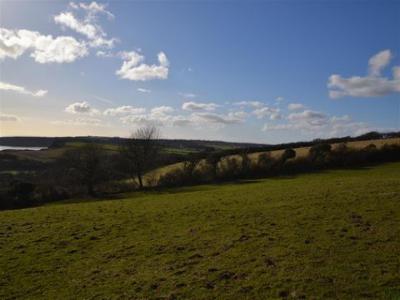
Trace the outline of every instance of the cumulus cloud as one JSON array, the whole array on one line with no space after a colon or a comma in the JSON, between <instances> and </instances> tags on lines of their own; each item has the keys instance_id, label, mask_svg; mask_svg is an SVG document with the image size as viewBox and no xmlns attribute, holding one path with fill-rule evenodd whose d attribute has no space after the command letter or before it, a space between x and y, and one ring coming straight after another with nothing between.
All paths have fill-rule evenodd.
<instances>
[{"instance_id":1,"label":"cumulus cloud","mask_svg":"<svg viewBox=\"0 0 400 300\"><path fill-rule=\"evenodd\" d=\"M134 81L144 81L156 79L167 79L169 71L169 62L164 52L160 52L158 55L158 65L150 65L143 63L145 57L136 52L132 51L130 52L122 52L121 56L124 61L120 69L116 71L116 75L123 79L126 79Z\"/></svg>"},{"instance_id":2,"label":"cumulus cloud","mask_svg":"<svg viewBox=\"0 0 400 300\"><path fill-rule=\"evenodd\" d=\"M329 96L332 98L338 98L346 96L357 97L378 97L400 92L400 66L395 66L392 70L393 74L393 78L391 79L382 76L381 72L390 62L393 56L389 50L384 50L371 57L369 61L369 71L367 75L363 77L357 76L346 78L336 74L331 75L328 80Z\"/></svg>"},{"instance_id":3,"label":"cumulus cloud","mask_svg":"<svg viewBox=\"0 0 400 300\"><path fill-rule=\"evenodd\" d=\"M324 113L310 110L306 110L302 112L289 114L288 119L288 120L293 122L297 122L301 124L307 124L311 126L320 126L326 124L328 120L328 116Z\"/></svg>"},{"instance_id":4,"label":"cumulus cloud","mask_svg":"<svg viewBox=\"0 0 400 300\"><path fill-rule=\"evenodd\" d=\"M36 97L42 97L46 95L48 91L47 90L43 90L31 91L27 89L24 87L0 81L0 90L3 90L16 92L22 94L30 95Z\"/></svg>"},{"instance_id":5,"label":"cumulus cloud","mask_svg":"<svg viewBox=\"0 0 400 300\"><path fill-rule=\"evenodd\" d=\"M147 125L149 124L163 126L174 126L176 121L181 120L181 116L177 116L171 115L175 110L169 106L160 106L158 107L153 107L148 114L144 112L146 111L142 111L142 113L128 114L120 118L121 121L126 124L143 125Z\"/></svg>"},{"instance_id":6,"label":"cumulus cloud","mask_svg":"<svg viewBox=\"0 0 400 300\"><path fill-rule=\"evenodd\" d=\"M172 107L168 106L158 106L160 107L156 107L152 108L151 113L154 115L163 115L168 114L174 112L174 109Z\"/></svg>"},{"instance_id":7,"label":"cumulus cloud","mask_svg":"<svg viewBox=\"0 0 400 300\"><path fill-rule=\"evenodd\" d=\"M288 105L288 109L292 111L297 111L301 110L305 108L303 104L297 103L291 103Z\"/></svg>"},{"instance_id":8,"label":"cumulus cloud","mask_svg":"<svg viewBox=\"0 0 400 300\"><path fill-rule=\"evenodd\" d=\"M101 4L94 1L88 4L86 3L78 3L70 2L69 6L74 9L77 10L81 9L85 10L88 14L87 17L90 18L95 18L97 14L104 14L110 19L114 19L115 16L109 11L106 8L106 4Z\"/></svg>"},{"instance_id":9,"label":"cumulus cloud","mask_svg":"<svg viewBox=\"0 0 400 300\"><path fill-rule=\"evenodd\" d=\"M104 51L100 50L96 52L96 56L98 57L105 58L115 57L116 55L113 53L109 51Z\"/></svg>"},{"instance_id":10,"label":"cumulus cloud","mask_svg":"<svg viewBox=\"0 0 400 300\"><path fill-rule=\"evenodd\" d=\"M346 115L342 116L330 116L324 113L310 110L306 110L301 112L289 114L286 119L286 123L276 124L265 124L262 130L265 131L292 131L298 134L311 134L311 137L328 137L354 135L359 135L376 129L363 122L357 122L352 120L350 116Z\"/></svg>"},{"instance_id":11,"label":"cumulus cloud","mask_svg":"<svg viewBox=\"0 0 400 300\"><path fill-rule=\"evenodd\" d=\"M92 108L88 102L84 101L80 102L76 102L72 104L71 104L65 108L65 112L72 114L79 114L94 115L98 115L100 112L96 109Z\"/></svg>"},{"instance_id":12,"label":"cumulus cloud","mask_svg":"<svg viewBox=\"0 0 400 300\"><path fill-rule=\"evenodd\" d=\"M381 72L390 62L393 56L390 50L383 50L370 58L369 61L369 71L370 75L375 76L379 76Z\"/></svg>"},{"instance_id":13,"label":"cumulus cloud","mask_svg":"<svg viewBox=\"0 0 400 300\"><path fill-rule=\"evenodd\" d=\"M186 111L212 111L216 109L216 108L220 106L214 103L203 103L191 101L190 101L182 104L182 109Z\"/></svg>"},{"instance_id":14,"label":"cumulus cloud","mask_svg":"<svg viewBox=\"0 0 400 300\"><path fill-rule=\"evenodd\" d=\"M82 10L86 13L84 19L78 19L72 11L68 11L62 12L54 17L54 22L60 25L64 28L68 28L78 33L83 35L89 39L89 45L93 47L104 47L111 48L115 45L116 39L107 39L107 35L97 21L97 14L103 13L107 15L110 19L115 17L109 12L105 9L105 5L94 2L88 4L82 3L76 4L71 2L69 6L76 10Z\"/></svg>"},{"instance_id":15,"label":"cumulus cloud","mask_svg":"<svg viewBox=\"0 0 400 300\"><path fill-rule=\"evenodd\" d=\"M0 121L5 122L17 122L21 120L15 115L4 114L0 113Z\"/></svg>"},{"instance_id":16,"label":"cumulus cloud","mask_svg":"<svg viewBox=\"0 0 400 300\"><path fill-rule=\"evenodd\" d=\"M106 109L103 113L104 115L108 116L112 116L131 115L137 115L142 114L146 112L146 110L145 108L129 106L120 106L118 107Z\"/></svg>"},{"instance_id":17,"label":"cumulus cloud","mask_svg":"<svg viewBox=\"0 0 400 300\"><path fill-rule=\"evenodd\" d=\"M19 30L11 30L3 28L0 28L0 60L7 58L11 58L16 59L27 51L31 52L30 56L33 57L36 62L43 63L67 63L72 62L79 58L86 56L88 51L85 43L79 41L72 37L66 36L62 36L54 38L50 35L43 35L38 32L23 29Z\"/></svg>"},{"instance_id":18,"label":"cumulus cloud","mask_svg":"<svg viewBox=\"0 0 400 300\"><path fill-rule=\"evenodd\" d=\"M267 117L267 116L271 118L269 119L276 120L280 118L281 118L280 111L279 109L265 106L260 108L255 109L252 113L254 115L259 119L261 119Z\"/></svg>"}]
</instances>

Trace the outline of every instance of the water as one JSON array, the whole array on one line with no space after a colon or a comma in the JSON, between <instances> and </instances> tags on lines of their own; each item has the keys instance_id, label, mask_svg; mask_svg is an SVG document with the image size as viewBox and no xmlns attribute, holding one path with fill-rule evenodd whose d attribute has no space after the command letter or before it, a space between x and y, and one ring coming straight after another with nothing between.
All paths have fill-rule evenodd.
<instances>
[{"instance_id":1,"label":"water","mask_svg":"<svg viewBox=\"0 0 400 300\"><path fill-rule=\"evenodd\" d=\"M4 146L0 145L0 151L7 150L30 150L35 151L43 149L45 149L48 147L20 147L8 146Z\"/></svg>"}]
</instances>

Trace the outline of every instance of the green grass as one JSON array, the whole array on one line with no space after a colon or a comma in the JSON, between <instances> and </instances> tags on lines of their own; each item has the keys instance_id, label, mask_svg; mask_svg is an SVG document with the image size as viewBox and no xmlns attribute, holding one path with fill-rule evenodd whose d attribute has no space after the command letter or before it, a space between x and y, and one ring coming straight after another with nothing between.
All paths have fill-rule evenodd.
<instances>
[{"instance_id":1,"label":"green grass","mask_svg":"<svg viewBox=\"0 0 400 300\"><path fill-rule=\"evenodd\" d=\"M15 211L0 211L0 299L28 298L55 299L270 299L286 297L293 299L400 299L400 162L367 169L334 171L291 178L281 178L238 184L214 185L186 188L159 193L136 193L123 200L95 201L68 203Z\"/></svg>"}]
</instances>

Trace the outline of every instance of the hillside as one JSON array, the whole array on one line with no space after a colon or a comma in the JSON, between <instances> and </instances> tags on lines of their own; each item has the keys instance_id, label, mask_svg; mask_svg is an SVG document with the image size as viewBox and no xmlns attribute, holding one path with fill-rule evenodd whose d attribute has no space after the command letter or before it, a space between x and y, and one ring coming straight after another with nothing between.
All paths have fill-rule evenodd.
<instances>
[{"instance_id":1,"label":"hillside","mask_svg":"<svg viewBox=\"0 0 400 300\"><path fill-rule=\"evenodd\" d=\"M104 201L80 201L20 210L0 212L0 299L24 298L71 299L113 298L148 299L264 299L268 298L329 299L397 298L400 294L400 261L398 255L400 244L400 163L393 163L372 168L318 173L290 178L278 178L240 184L209 185L162 192L135 193L125 199Z\"/></svg>"},{"instance_id":2,"label":"hillside","mask_svg":"<svg viewBox=\"0 0 400 300\"><path fill-rule=\"evenodd\" d=\"M361 149L373 143L377 148L380 148L386 144L389 145L400 145L400 138L388 138L384 139L376 139L355 141L351 141L345 144L350 148L355 149ZM180 162L169 165L161 167L148 173L147 176L150 182L154 181L154 178L158 178L166 173L182 167L184 163ZM256 162L260 154L269 153L272 157L277 158L281 156L284 151L283 148L279 150L275 150L258 152L250 153L249 157L254 164ZM305 147L292 148L296 151L296 157L304 157L308 155L310 147L309 146ZM230 158L234 157L240 160L240 155L230 155L225 157L229 157ZM332 148L334 149L341 143L332 143Z\"/></svg>"}]
</instances>

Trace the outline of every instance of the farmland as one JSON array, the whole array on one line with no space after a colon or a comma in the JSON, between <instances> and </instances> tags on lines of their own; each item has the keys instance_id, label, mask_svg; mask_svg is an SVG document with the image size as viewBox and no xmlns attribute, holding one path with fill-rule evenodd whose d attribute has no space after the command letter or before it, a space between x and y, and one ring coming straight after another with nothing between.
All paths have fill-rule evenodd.
<instances>
[{"instance_id":1,"label":"farmland","mask_svg":"<svg viewBox=\"0 0 400 300\"><path fill-rule=\"evenodd\" d=\"M400 145L400 138L390 138L388 139L380 139L360 141L354 141L346 143L347 147L354 149L360 149L364 148L369 145L374 144L378 148L380 148L386 144L389 145ZM169 172L182 167L184 163L176 163L170 165L164 166L152 171L147 174L147 178L151 181ZM281 150L275 150L264 152L258 152L250 153L249 157L252 162L255 163L260 155L264 153L269 153L272 158L279 158L285 150L283 149ZM300 147L294 149L296 153L296 158L308 156L309 151L310 147ZM240 160L240 155L232 155L224 158L235 158ZM339 143L335 143L331 145L333 149L338 147Z\"/></svg>"},{"instance_id":2,"label":"farmland","mask_svg":"<svg viewBox=\"0 0 400 300\"><path fill-rule=\"evenodd\" d=\"M157 299L247 299L284 298L313 299L330 298L345 299L380 298L397 299L400 295L400 260L397 253L400 248L400 163L392 163L370 168L322 172L294 177L279 177L272 179L231 184L211 185L121 195L121 199L96 201L81 199L35 208L0 212L0 299L29 298L97 299L108 298Z\"/></svg>"}]
</instances>

